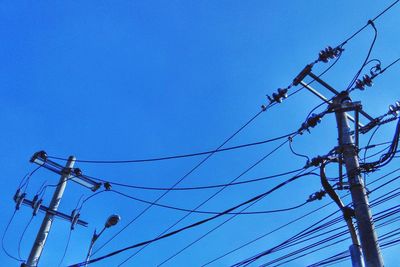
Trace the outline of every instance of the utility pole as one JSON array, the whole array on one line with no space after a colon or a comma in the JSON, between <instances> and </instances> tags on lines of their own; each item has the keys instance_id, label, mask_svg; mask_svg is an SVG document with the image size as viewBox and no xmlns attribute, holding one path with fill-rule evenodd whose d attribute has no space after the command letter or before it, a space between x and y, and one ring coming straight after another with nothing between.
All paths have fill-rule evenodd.
<instances>
[{"instance_id":1,"label":"utility pole","mask_svg":"<svg viewBox=\"0 0 400 267\"><path fill-rule=\"evenodd\" d=\"M79 168L73 168L76 160L75 156L70 156L67 161L65 167L49 159L45 151L39 151L34 154L29 162L37 164L44 168L61 175L60 179L53 194L50 204L48 207L41 205L42 199L39 200L37 194L33 200L29 200L25 198L25 194L21 194L18 190L13 200L16 202L18 207L23 204L32 207L34 211L32 216L35 216L39 210L46 213L26 263L22 263L20 267L35 267L37 266L43 250L54 219L58 217L67 220L71 222L71 229L73 230L76 224L86 227L88 223L79 219L80 213L75 210L70 215L57 211L68 181L71 181L89 189L93 192L97 191L103 184L95 181L94 181L89 177L84 175Z\"/></svg>"},{"instance_id":2,"label":"utility pole","mask_svg":"<svg viewBox=\"0 0 400 267\"><path fill-rule=\"evenodd\" d=\"M339 139L338 137L339 147L341 151L347 172L351 195L359 234L365 263L367 267L384 267L383 260L381 255L376 233L372 221L372 217L366 192L364 183L359 171L358 148L354 142L346 113L349 110L356 110L357 108L351 101L347 93L340 93L334 98L332 107L333 107L336 117Z\"/></svg>"},{"instance_id":3,"label":"utility pole","mask_svg":"<svg viewBox=\"0 0 400 267\"><path fill-rule=\"evenodd\" d=\"M342 156L339 157L339 172L342 177L342 161L346 168L348 179L354 210L354 215L357 223L364 263L366 267L383 267L384 265L372 220L372 216L363 180L360 173L358 157L358 141L359 129L365 128L359 121L360 114L372 123L377 122L369 114L362 110L360 102L352 102L347 91L340 93L318 76L312 73L312 65L307 65L293 81L293 85L300 84L309 91L329 105L329 112L335 112L339 138L339 147L338 151ZM360 256L360 248L355 234L352 234L353 244L350 249L353 267L364 266ZM334 94L333 101L323 95L303 81L306 76L310 76L314 80ZM372 78L367 75L367 77L357 81L359 84L357 88L364 90L365 85L370 87ZM354 122L355 126L354 133L350 130L349 121ZM355 117L350 116L346 111L355 111ZM355 137L355 142L353 139L353 133ZM350 226L349 228L350 232L352 231ZM376 74L372 76L376 77Z\"/></svg>"},{"instance_id":4,"label":"utility pole","mask_svg":"<svg viewBox=\"0 0 400 267\"><path fill-rule=\"evenodd\" d=\"M25 266L33 267L37 266L49 233L54 219L54 213L57 212L63 194L66 187L67 181L70 176L70 174L76 160L74 156L70 156L63 171L62 171L60 179L55 191L54 192L52 199L48 208L50 210L46 214L43 220L39 231L36 238Z\"/></svg>"}]
</instances>

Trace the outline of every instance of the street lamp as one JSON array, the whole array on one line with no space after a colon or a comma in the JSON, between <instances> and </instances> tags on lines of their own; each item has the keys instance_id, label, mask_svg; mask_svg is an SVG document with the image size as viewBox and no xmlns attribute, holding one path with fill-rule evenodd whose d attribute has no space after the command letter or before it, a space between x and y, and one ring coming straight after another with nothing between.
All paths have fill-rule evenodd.
<instances>
[{"instance_id":1,"label":"street lamp","mask_svg":"<svg viewBox=\"0 0 400 267\"><path fill-rule=\"evenodd\" d=\"M114 214L110 216L109 216L102 230L97 234L95 230L91 240L90 246L86 257L85 263L85 267L89 265L88 264L87 262L91 259L90 258L95 241L98 239L105 230L106 229L116 225L120 220L122 218L118 215Z\"/></svg>"}]
</instances>

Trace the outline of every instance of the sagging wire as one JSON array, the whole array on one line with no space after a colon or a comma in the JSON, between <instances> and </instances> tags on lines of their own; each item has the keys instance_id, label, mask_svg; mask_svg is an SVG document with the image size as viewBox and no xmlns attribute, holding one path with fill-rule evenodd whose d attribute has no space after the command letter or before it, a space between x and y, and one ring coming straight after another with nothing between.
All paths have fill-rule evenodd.
<instances>
[{"instance_id":1,"label":"sagging wire","mask_svg":"<svg viewBox=\"0 0 400 267\"><path fill-rule=\"evenodd\" d=\"M1 240L2 245L2 249L5 254L10 258L16 261L20 262L24 262L25 261L21 259L14 256L9 252L8 251L5 247L4 241L9 228L15 216L18 209L15 209L7 224L2 236L2 242Z\"/></svg>"},{"instance_id":2,"label":"sagging wire","mask_svg":"<svg viewBox=\"0 0 400 267\"><path fill-rule=\"evenodd\" d=\"M96 262L113 256L134 248L143 246L150 243L166 238L170 236L175 235L181 232L198 226L218 218L222 216L239 208L263 198L279 189L284 186L298 179L298 176L295 176L279 184L267 191L239 204L224 211L219 214L210 217L181 228L160 236L147 241L142 242L120 249L103 256L93 259L92 259L87 262L83 262L71 265L69 266L83 266L84 264L88 264Z\"/></svg>"},{"instance_id":3,"label":"sagging wire","mask_svg":"<svg viewBox=\"0 0 400 267\"><path fill-rule=\"evenodd\" d=\"M306 155L298 153L294 151L292 143L293 143L293 140L290 136L289 139L289 147L291 152L296 156L303 158L305 158L307 161L308 163L310 160L310 158Z\"/></svg>"},{"instance_id":4,"label":"sagging wire","mask_svg":"<svg viewBox=\"0 0 400 267\"><path fill-rule=\"evenodd\" d=\"M72 234L72 232L74 229L74 223L75 219L77 221L79 217L79 215L75 216L74 216L72 221L71 223L71 227L70 227L67 239L66 245L64 249L63 254L59 262L58 267L60 267L62 264L64 260L68 250ZM74 210L72 213L73 214L80 214L78 213L73 212L77 210L80 203L83 198L83 195L81 195L80 198L79 198ZM77 219L74 218L78 217L77 218Z\"/></svg>"},{"instance_id":5,"label":"sagging wire","mask_svg":"<svg viewBox=\"0 0 400 267\"><path fill-rule=\"evenodd\" d=\"M247 246L254 243L259 240L288 226L310 215L315 213L328 206L335 202L332 201L316 209L291 221L272 230L254 239L249 241L242 245L234 249L229 251L222 255L202 265L205 266L210 264ZM293 241L298 240L293 236L292 239L288 240L277 246L273 249L269 249L272 251L269 254L288 247L293 245L293 242ZM396 172L400 171L400 167L382 176L368 184L369 185L375 184L377 182ZM373 207L380 203L379 198L371 202L372 206ZM384 186L378 186L378 190ZM310 226L305 229L309 229L314 226ZM347 193L344 197L350 196ZM336 220L340 219L340 217L337 217ZM324 225L321 229L326 226L328 225ZM296 241L294 244L299 244ZM392 191L387 194L392 193L393 189ZM374 188L373 192L376 189ZM334 212L337 213L337 211Z\"/></svg>"},{"instance_id":6,"label":"sagging wire","mask_svg":"<svg viewBox=\"0 0 400 267\"><path fill-rule=\"evenodd\" d=\"M354 84L357 80L360 74L366 65L368 61L371 54L373 48L375 44L378 34L378 32L373 20L369 20L368 23L369 26L370 24L374 31L374 35L373 40L371 44L366 57L363 63L350 83L347 88L346 91L349 91Z\"/></svg>"},{"instance_id":7,"label":"sagging wire","mask_svg":"<svg viewBox=\"0 0 400 267\"><path fill-rule=\"evenodd\" d=\"M44 181L37 192L36 193L34 198L33 199L33 204L32 206L33 210L32 215L25 227L20 237L18 244L18 255L22 260L21 253L21 248L22 242L26 232L27 231L35 216L36 216L40 206L43 200L43 195L42 197L39 193L44 186L46 182L47 181Z\"/></svg>"},{"instance_id":8,"label":"sagging wire","mask_svg":"<svg viewBox=\"0 0 400 267\"><path fill-rule=\"evenodd\" d=\"M397 124L394 136L391 144L388 151L384 154L383 154L379 160L367 163L365 163L361 165L360 166L361 169L368 172L373 171L382 167L388 164L394 157L398 148L398 144L400 135L400 119L399 117Z\"/></svg>"},{"instance_id":9,"label":"sagging wire","mask_svg":"<svg viewBox=\"0 0 400 267\"><path fill-rule=\"evenodd\" d=\"M26 196L26 192L29 185L29 182L31 178L42 166L42 165L37 166L35 169L24 176L21 180L18 187L16 192L13 197L14 200L16 204L15 209L3 233L2 240L2 249L8 257L15 260L20 262L24 262L25 261L21 259L20 252L20 243L18 246L18 258L10 254L5 247L4 242L6 235L11 224L16 214L16 213L20 208ZM24 230L21 237L20 241L21 243L22 238L24 235L32 219L33 218L31 218Z\"/></svg>"}]
</instances>

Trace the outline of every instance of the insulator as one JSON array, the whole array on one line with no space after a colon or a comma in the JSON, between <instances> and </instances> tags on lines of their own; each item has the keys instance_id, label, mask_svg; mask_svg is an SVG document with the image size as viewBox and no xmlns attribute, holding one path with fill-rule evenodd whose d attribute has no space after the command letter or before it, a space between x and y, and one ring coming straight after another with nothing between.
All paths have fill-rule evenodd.
<instances>
[{"instance_id":1,"label":"insulator","mask_svg":"<svg viewBox=\"0 0 400 267\"><path fill-rule=\"evenodd\" d=\"M14 195L13 198L14 201L17 202L21 195L21 191L19 188Z\"/></svg>"},{"instance_id":2,"label":"insulator","mask_svg":"<svg viewBox=\"0 0 400 267\"><path fill-rule=\"evenodd\" d=\"M81 176L82 174L82 173L81 169L77 168L74 168L73 171L76 177L77 176Z\"/></svg>"},{"instance_id":3,"label":"insulator","mask_svg":"<svg viewBox=\"0 0 400 267\"><path fill-rule=\"evenodd\" d=\"M273 93L272 95L272 99L273 98L275 102L281 103L282 101L282 100L279 94L275 93Z\"/></svg>"},{"instance_id":4,"label":"insulator","mask_svg":"<svg viewBox=\"0 0 400 267\"><path fill-rule=\"evenodd\" d=\"M77 211L75 208L71 213L71 217L75 217L77 213Z\"/></svg>"},{"instance_id":5,"label":"insulator","mask_svg":"<svg viewBox=\"0 0 400 267\"><path fill-rule=\"evenodd\" d=\"M17 199L16 204L16 210L20 210L19 209L23 202L26 196L26 193L22 193L24 194L21 194L19 198Z\"/></svg>"},{"instance_id":6,"label":"insulator","mask_svg":"<svg viewBox=\"0 0 400 267\"><path fill-rule=\"evenodd\" d=\"M363 81L359 79L358 78L355 84L355 88L360 89L358 90L363 90L365 89L364 85L365 86Z\"/></svg>"},{"instance_id":7,"label":"insulator","mask_svg":"<svg viewBox=\"0 0 400 267\"><path fill-rule=\"evenodd\" d=\"M104 185L105 190L109 191L110 190L112 189L112 185L108 182L105 182Z\"/></svg>"},{"instance_id":8,"label":"insulator","mask_svg":"<svg viewBox=\"0 0 400 267\"><path fill-rule=\"evenodd\" d=\"M319 56L318 60L323 62L326 63L330 60L328 59L333 59L338 56L339 56L343 49L339 47L335 48L329 46L319 52Z\"/></svg>"},{"instance_id":9,"label":"insulator","mask_svg":"<svg viewBox=\"0 0 400 267\"><path fill-rule=\"evenodd\" d=\"M329 62L328 61L328 58L327 58L324 50L321 50L319 54L319 61L321 61L325 63Z\"/></svg>"},{"instance_id":10,"label":"insulator","mask_svg":"<svg viewBox=\"0 0 400 267\"><path fill-rule=\"evenodd\" d=\"M72 217L71 224L71 228L73 231L79 219L80 215L80 213L77 213L76 215Z\"/></svg>"},{"instance_id":11,"label":"insulator","mask_svg":"<svg viewBox=\"0 0 400 267\"><path fill-rule=\"evenodd\" d=\"M36 202L33 208L33 216L37 216L36 215L38 212L42 203L43 199L40 199L40 200Z\"/></svg>"},{"instance_id":12,"label":"insulator","mask_svg":"<svg viewBox=\"0 0 400 267\"><path fill-rule=\"evenodd\" d=\"M400 107L400 102L398 101L396 101L394 105L390 105L389 107L389 111L388 114L392 115L397 117L399 115Z\"/></svg>"},{"instance_id":13,"label":"insulator","mask_svg":"<svg viewBox=\"0 0 400 267\"><path fill-rule=\"evenodd\" d=\"M35 206L37 201L38 201L38 195L35 195L33 199L31 205L33 209L34 207Z\"/></svg>"},{"instance_id":14,"label":"insulator","mask_svg":"<svg viewBox=\"0 0 400 267\"><path fill-rule=\"evenodd\" d=\"M266 111L267 109L268 108L264 105L261 105L261 109L262 111Z\"/></svg>"},{"instance_id":15,"label":"insulator","mask_svg":"<svg viewBox=\"0 0 400 267\"><path fill-rule=\"evenodd\" d=\"M312 114L308 120L307 119L307 124L311 127L315 127L319 122L320 124L321 118L320 116L316 114Z\"/></svg>"},{"instance_id":16,"label":"insulator","mask_svg":"<svg viewBox=\"0 0 400 267\"><path fill-rule=\"evenodd\" d=\"M372 78L368 75L364 75L363 78L363 83L369 87L371 87L373 85Z\"/></svg>"},{"instance_id":17,"label":"insulator","mask_svg":"<svg viewBox=\"0 0 400 267\"><path fill-rule=\"evenodd\" d=\"M279 88L278 90L278 94L279 94L281 98L287 98L287 94L288 90L287 88Z\"/></svg>"}]
</instances>

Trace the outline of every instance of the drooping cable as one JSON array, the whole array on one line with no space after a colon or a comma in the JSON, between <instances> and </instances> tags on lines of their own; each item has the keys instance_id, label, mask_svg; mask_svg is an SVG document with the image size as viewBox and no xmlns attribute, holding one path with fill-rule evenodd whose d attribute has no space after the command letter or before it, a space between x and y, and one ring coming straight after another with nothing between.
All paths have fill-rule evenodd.
<instances>
[{"instance_id":1,"label":"drooping cable","mask_svg":"<svg viewBox=\"0 0 400 267\"><path fill-rule=\"evenodd\" d=\"M267 154L253 164L239 175L237 176L232 180L229 182L231 183L235 182L254 168L274 153L289 141L289 139L287 139ZM225 190L226 186L221 188L209 197L194 208L193 210L197 210L224 190ZM191 212L189 212L174 223L165 230L158 235L161 236L170 230L186 218L191 215ZM142 250L148 246L147 244L146 246L144 246L133 254L128 258L121 263L120 266L142 251Z\"/></svg>"},{"instance_id":2,"label":"drooping cable","mask_svg":"<svg viewBox=\"0 0 400 267\"><path fill-rule=\"evenodd\" d=\"M300 204L292 207L264 211L242 212L236 212L226 213L226 215L257 215L275 213L287 211L290 211L301 207L307 204L309 202L304 202ZM156 202L155 206L168 209L184 212L194 213L201 214L219 214L222 212L220 211L214 211L194 210L188 209L157 203ZM119 195L132 200L143 203L148 204L153 202L145 200L144 200L116 190L112 189L107 192L112 192ZM306 173L305 175L318 175L314 173Z\"/></svg>"},{"instance_id":3,"label":"drooping cable","mask_svg":"<svg viewBox=\"0 0 400 267\"><path fill-rule=\"evenodd\" d=\"M274 192L284 186L300 178L301 177L295 176L275 186L269 190L250 199L239 204L224 211L219 214L210 217L199 221L184 227L165 234L150 240L142 242L120 249L103 256L93 259L87 262L83 262L71 265L69 266L83 266L81 265L97 262L121 253L128 250L148 244L177 234L181 232L198 226L208 222L216 219L226 214L255 201L264 197Z\"/></svg>"},{"instance_id":4,"label":"drooping cable","mask_svg":"<svg viewBox=\"0 0 400 267\"><path fill-rule=\"evenodd\" d=\"M371 54L373 48L375 44L378 34L378 32L373 20L369 20L368 23L369 26L370 24L374 31L374 35L373 40L371 44L365 59L360 68L348 86L346 90L347 91L349 91L357 80L368 61Z\"/></svg>"},{"instance_id":5,"label":"drooping cable","mask_svg":"<svg viewBox=\"0 0 400 267\"><path fill-rule=\"evenodd\" d=\"M124 231L138 219L149 210L152 208L152 205L149 205L137 215L130 220L125 226L104 243L96 250L94 251L92 255L94 255L110 242L114 239ZM171 188L175 188L177 186L182 182L190 175L195 171L201 166L210 158L215 154L215 152L209 154L202 160L192 168L184 175L175 182L171 187ZM235 132L220 145L214 150L218 150L220 149L231 140L244 129L261 114L264 110L262 110L259 112L248 121ZM155 199L154 203L156 203L160 200L171 191L167 190L157 198Z\"/></svg>"},{"instance_id":6,"label":"drooping cable","mask_svg":"<svg viewBox=\"0 0 400 267\"><path fill-rule=\"evenodd\" d=\"M163 187L151 187L135 185L115 182L111 182L90 176L88 177L98 181L107 182L114 186L118 186L123 187L143 190L166 191L179 191L200 190L218 188L223 187L241 185L249 183L257 182L275 178L284 176L286 175L295 173L303 169L303 168L293 170L277 174L241 181L231 183L219 184L199 186L189 187L177 187L173 188Z\"/></svg>"},{"instance_id":7,"label":"drooping cable","mask_svg":"<svg viewBox=\"0 0 400 267\"><path fill-rule=\"evenodd\" d=\"M268 250L258 254L257 255L250 258L234 265L235 266L241 266L246 264L251 263L259 259L260 258L272 253L272 252L277 251L277 249L281 248L287 244L291 243L299 238L303 236L308 235L317 228L313 229L314 226L319 224L321 221L316 223L297 234L280 244ZM370 184L376 183L378 181L400 170L400 168L386 174L372 182ZM371 204L371 208L379 204L381 204L380 202L382 197L380 197L370 202L372 203ZM338 217L333 220L338 220L341 218L339 217ZM329 215L330 216L331 216L337 212L335 212ZM380 185L378 189L379 189L383 188ZM324 221L327 217L321 220ZM349 195L348 193L345 197ZM322 227L326 227L326 224L325 226Z\"/></svg>"},{"instance_id":8,"label":"drooping cable","mask_svg":"<svg viewBox=\"0 0 400 267\"><path fill-rule=\"evenodd\" d=\"M77 159L76 162L84 163L103 164L114 164L137 163L152 162L168 160L184 158L193 157L218 153L243 148L260 145L271 142L286 138L292 134L290 134L265 140L251 143L242 144L240 145L223 148L222 147L241 131L257 118L263 111L262 109L240 128L221 145L217 148L213 150L204 151L191 153L168 156L157 157L137 159L119 160L95 160ZM66 161L69 159L65 158L52 156L48 156L47 158L59 160Z\"/></svg>"},{"instance_id":9,"label":"drooping cable","mask_svg":"<svg viewBox=\"0 0 400 267\"><path fill-rule=\"evenodd\" d=\"M201 266L205 266L208 265L225 257L226 256L231 254L267 236L280 230L285 228L290 225L326 207L332 204L334 202L330 202L319 208L318 208L308 213L293 220L266 233L239 246L212 260L211 260ZM400 167L376 179L368 184L368 185L372 185L394 173L400 171ZM295 240L294 236L293 239L285 241L284 244L288 244ZM281 246L277 245L273 251L277 251L277 248L283 248L283 246ZM345 197L349 196L349 194L347 194L343 197ZM307 227L307 229L311 228L312 227ZM375 201L371 202L375 204ZM370 206L373 207L374 205Z\"/></svg>"},{"instance_id":10,"label":"drooping cable","mask_svg":"<svg viewBox=\"0 0 400 267\"><path fill-rule=\"evenodd\" d=\"M16 214L17 210L18 209L15 209L7 224L2 236L2 242L1 240L2 245L2 249L5 254L10 258L16 261L20 262L24 262L23 260L18 258L14 256L10 253L8 251L5 247L4 241L9 228Z\"/></svg>"}]
</instances>

